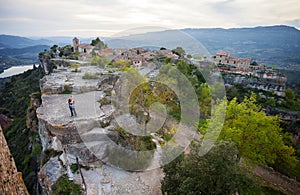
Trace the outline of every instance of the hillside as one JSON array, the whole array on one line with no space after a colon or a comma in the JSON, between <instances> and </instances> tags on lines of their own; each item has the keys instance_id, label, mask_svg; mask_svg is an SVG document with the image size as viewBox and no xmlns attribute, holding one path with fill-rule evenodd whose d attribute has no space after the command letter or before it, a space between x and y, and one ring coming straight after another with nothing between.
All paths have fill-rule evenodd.
<instances>
[{"instance_id":1,"label":"hillside","mask_svg":"<svg viewBox=\"0 0 300 195\"><path fill-rule=\"evenodd\" d=\"M0 94L0 113L12 120L7 127L3 128L3 134L4 134L8 145L17 167L18 171L22 172L24 181L30 194L35 194L37 186L36 183L37 162L41 147L39 143L39 137L35 129L30 127L34 122L33 103L38 107L37 101L33 100L33 96L39 98L39 94L32 94L39 91L39 81L42 76L41 70L37 69L34 70L29 70L22 74L11 77L10 81L6 83Z\"/></svg>"},{"instance_id":2,"label":"hillside","mask_svg":"<svg viewBox=\"0 0 300 195\"><path fill-rule=\"evenodd\" d=\"M2 34L1 36L0 34L0 49L7 48L23 48L32 46L43 45L51 46L55 44L61 46L65 45L72 44L72 40L74 37L67 36L63 36L43 37L26 37L10 35L6 35ZM91 42L92 38L80 38L80 39L83 43L87 43Z\"/></svg>"},{"instance_id":3,"label":"hillside","mask_svg":"<svg viewBox=\"0 0 300 195\"><path fill-rule=\"evenodd\" d=\"M40 45L51 45L51 41L49 40L43 39L35 40L24 37L19 36L7 35L0 35L0 47L4 48L21 48L33 46Z\"/></svg>"},{"instance_id":4,"label":"hillside","mask_svg":"<svg viewBox=\"0 0 300 195\"><path fill-rule=\"evenodd\" d=\"M0 49L0 55L16 56L21 55L35 53L39 53L39 52L44 50L45 49L49 49L49 46L47 45L34 45L36 46L31 46L23 48L12 48Z\"/></svg>"},{"instance_id":5,"label":"hillside","mask_svg":"<svg viewBox=\"0 0 300 195\"><path fill-rule=\"evenodd\" d=\"M44 50L45 49L49 49L50 47L46 45L38 45L34 46L31 46L23 48L10 48L0 49L0 71L8 68L12 66L21 65L23 65L37 63L37 56L39 52Z\"/></svg>"}]
</instances>

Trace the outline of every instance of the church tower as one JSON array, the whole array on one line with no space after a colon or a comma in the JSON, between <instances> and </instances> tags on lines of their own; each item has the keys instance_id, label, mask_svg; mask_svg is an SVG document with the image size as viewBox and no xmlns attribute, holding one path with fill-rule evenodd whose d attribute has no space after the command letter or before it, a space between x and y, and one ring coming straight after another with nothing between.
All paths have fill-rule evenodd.
<instances>
[{"instance_id":1,"label":"church tower","mask_svg":"<svg viewBox=\"0 0 300 195\"><path fill-rule=\"evenodd\" d=\"M79 40L76 36L74 39L73 37L73 44L74 52L78 52Z\"/></svg>"}]
</instances>

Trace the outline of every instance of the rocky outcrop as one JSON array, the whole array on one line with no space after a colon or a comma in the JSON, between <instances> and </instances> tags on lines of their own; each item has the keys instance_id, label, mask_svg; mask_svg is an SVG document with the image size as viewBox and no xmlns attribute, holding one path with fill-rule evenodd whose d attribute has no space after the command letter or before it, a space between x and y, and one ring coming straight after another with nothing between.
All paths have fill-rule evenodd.
<instances>
[{"instance_id":1,"label":"rocky outcrop","mask_svg":"<svg viewBox=\"0 0 300 195\"><path fill-rule=\"evenodd\" d=\"M43 166L38 175L39 183L41 186L45 194L51 194L51 187L63 173L64 168L63 167L58 158L59 157L56 157L52 158Z\"/></svg>"},{"instance_id":2,"label":"rocky outcrop","mask_svg":"<svg viewBox=\"0 0 300 195\"><path fill-rule=\"evenodd\" d=\"M38 57L40 66L41 66L43 71L45 74L49 74L52 73L53 69L50 59L51 59L51 56L49 55L44 54L40 53Z\"/></svg>"},{"instance_id":3,"label":"rocky outcrop","mask_svg":"<svg viewBox=\"0 0 300 195\"><path fill-rule=\"evenodd\" d=\"M46 76L44 78L40 80L40 86L42 94L69 94L73 93L74 94L78 94L97 90L97 84L98 80L96 79L83 79L84 74L89 73L95 74L98 71L98 75L102 73L97 70L97 67L93 66L87 67L89 66L82 66L84 67L80 67L80 72L72 72L70 68L59 68L54 71L54 73Z\"/></svg>"},{"instance_id":4,"label":"rocky outcrop","mask_svg":"<svg viewBox=\"0 0 300 195\"><path fill-rule=\"evenodd\" d=\"M74 64L84 65L85 66L90 65L90 62L86 61L82 61L66 59L54 58L52 57L55 57L45 53L40 53L38 57L40 66L42 67L43 71L46 75L50 74L54 72L54 70L64 68L68 68L72 66Z\"/></svg>"},{"instance_id":5,"label":"rocky outcrop","mask_svg":"<svg viewBox=\"0 0 300 195\"><path fill-rule=\"evenodd\" d=\"M31 129L33 131L38 132L38 119L36 115L36 111L39 106L40 108L41 102L40 93L34 93L30 95L30 102L29 106L27 110L26 120L26 124L27 128Z\"/></svg>"},{"instance_id":6,"label":"rocky outcrop","mask_svg":"<svg viewBox=\"0 0 300 195\"><path fill-rule=\"evenodd\" d=\"M0 190L1 194L8 194L25 195L29 194L22 178L22 173L17 171L17 169L13 158L11 154L6 141L2 130L0 126Z\"/></svg>"},{"instance_id":7,"label":"rocky outcrop","mask_svg":"<svg viewBox=\"0 0 300 195\"><path fill-rule=\"evenodd\" d=\"M4 128L8 126L11 120L10 118L3 114L0 114L0 126Z\"/></svg>"},{"instance_id":8,"label":"rocky outcrop","mask_svg":"<svg viewBox=\"0 0 300 195\"><path fill-rule=\"evenodd\" d=\"M87 188L87 194L160 194L160 182L162 175L162 170L158 168L150 171L132 172L119 169L110 163L112 158L116 162L120 160L120 156L108 155L114 151L119 152L116 148L116 143L112 141L111 136L118 136L118 134L113 115L114 111L110 101L111 91L119 76L118 74L109 74L104 70L98 67L92 66L82 66L79 73L72 71L70 67L59 67L52 73L46 76L41 80L40 85L42 94L41 98L42 102L41 106L37 110L37 115L39 123L39 132L44 152L51 151L55 151L56 155L52 155L50 159L41 168L39 174L39 182L43 189L44 194L51 194L51 187L61 175L67 174L69 178L79 184L83 184L82 177L84 178ZM67 102L70 95L65 93L71 93L75 101L75 106L78 117L71 117ZM77 163L76 158L82 168L82 176L77 172L71 171L71 166ZM99 79L83 79L83 75L87 72L99 75ZM131 163L138 163L128 157L127 157ZM151 161L151 157L142 160Z\"/></svg>"}]
</instances>

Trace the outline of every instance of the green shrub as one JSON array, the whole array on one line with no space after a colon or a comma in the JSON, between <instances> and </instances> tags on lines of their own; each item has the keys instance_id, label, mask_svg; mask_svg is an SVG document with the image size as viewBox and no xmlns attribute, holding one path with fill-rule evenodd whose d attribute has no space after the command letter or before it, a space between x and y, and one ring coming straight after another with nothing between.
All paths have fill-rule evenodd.
<instances>
[{"instance_id":1,"label":"green shrub","mask_svg":"<svg viewBox=\"0 0 300 195\"><path fill-rule=\"evenodd\" d=\"M99 76L97 74L93 74L91 73L85 72L83 76L82 75L82 79L99 79Z\"/></svg>"},{"instance_id":2,"label":"green shrub","mask_svg":"<svg viewBox=\"0 0 300 195\"><path fill-rule=\"evenodd\" d=\"M70 167L70 168L73 174L74 173L78 173L78 165L76 164L72 164Z\"/></svg>"},{"instance_id":3,"label":"green shrub","mask_svg":"<svg viewBox=\"0 0 300 195\"><path fill-rule=\"evenodd\" d=\"M53 184L52 189L52 195L80 195L82 194L82 190L80 185L79 184L75 184L74 181L70 181L67 176L68 175L63 175Z\"/></svg>"},{"instance_id":4,"label":"green shrub","mask_svg":"<svg viewBox=\"0 0 300 195\"><path fill-rule=\"evenodd\" d=\"M100 100L99 99L99 103L102 105L100 106L111 104L111 100L105 97L106 98L104 98Z\"/></svg>"}]
</instances>

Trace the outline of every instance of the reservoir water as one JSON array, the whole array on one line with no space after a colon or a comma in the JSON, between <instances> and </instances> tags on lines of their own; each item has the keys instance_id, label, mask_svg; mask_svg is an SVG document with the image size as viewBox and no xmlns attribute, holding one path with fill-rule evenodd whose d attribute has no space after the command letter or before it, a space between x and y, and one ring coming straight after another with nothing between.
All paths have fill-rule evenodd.
<instances>
[{"instance_id":1,"label":"reservoir water","mask_svg":"<svg viewBox=\"0 0 300 195\"><path fill-rule=\"evenodd\" d=\"M33 69L33 65L26 65L22 66L14 66L4 70L4 72L0 74L0 78L4 78L19 74L20 74L30 69Z\"/></svg>"}]
</instances>

